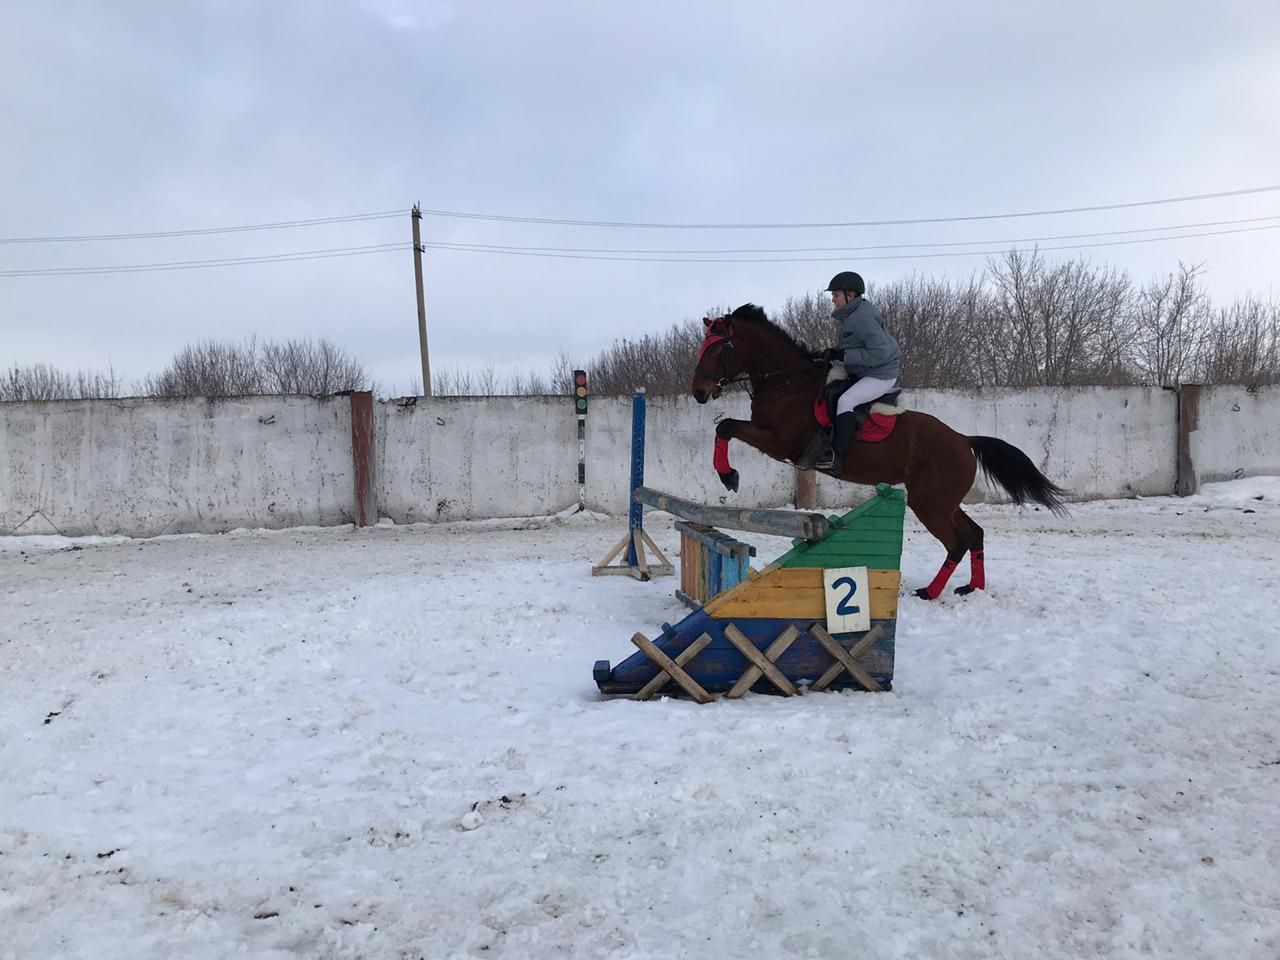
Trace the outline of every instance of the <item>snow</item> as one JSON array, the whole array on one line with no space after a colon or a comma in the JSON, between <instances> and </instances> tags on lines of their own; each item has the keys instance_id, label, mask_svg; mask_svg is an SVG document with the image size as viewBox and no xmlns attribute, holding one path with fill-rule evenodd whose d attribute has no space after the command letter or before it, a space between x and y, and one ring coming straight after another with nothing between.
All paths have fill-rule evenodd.
<instances>
[{"instance_id":1,"label":"snow","mask_svg":"<svg viewBox=\"0 0 1280 960\"><path fill-rule=\"evenodd\" d=\"M1273 563L1280 538L1280 477L1208 485L1199 496L1075 504L1069 517L993 505L971 509L987 532L988 593L929 604L903 596L894 692L641 703L597 698L591 663L630 655L629 635L681 617L672 582L589 577L625 521L589 515L510 521L127 539L0 539L0 958L451 958L455 957L786 958L1280 957L1280 695L1280 611ZM940 548L909 516L903 591L929 581L942 559ZM672 557L678 544L669 524L650 515L650 531ZM786 546L780 539L749 536L764 563Z\"/></svg>"}]
</instances>

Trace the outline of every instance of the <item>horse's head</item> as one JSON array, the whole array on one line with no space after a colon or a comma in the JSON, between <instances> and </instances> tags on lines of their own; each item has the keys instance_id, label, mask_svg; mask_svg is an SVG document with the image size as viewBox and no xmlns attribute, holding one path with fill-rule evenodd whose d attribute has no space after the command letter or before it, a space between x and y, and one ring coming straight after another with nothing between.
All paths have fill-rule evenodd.
<instances>
[{"instance_id":1,"label":"horse's head","mask_svg":"<svg viewBox=\"0 0 1280 960\"><path fill-rule=\"evenodd\" d=\"M749 372L746 357L742 349L735 349L735 321L749 305L744 305L729 315L717 318L703 318L706 331L699 353L692 386L692 394L700 405L720 397L726 385L745 376Z\"/></svg>"},{"instance_id":2,"label":"horse's head","mask_svg":"<svg viewBox=\"0 0 1280 960\"><path fill-rule=\"evenodd\" d=\"M733 333L730 317L704 318L703 322L706 332L700 348L692 385L692 394L700 405L720 396L725 385L740 371L731 369L736 359L733 347Z\"/></svg>"}]
</instances>

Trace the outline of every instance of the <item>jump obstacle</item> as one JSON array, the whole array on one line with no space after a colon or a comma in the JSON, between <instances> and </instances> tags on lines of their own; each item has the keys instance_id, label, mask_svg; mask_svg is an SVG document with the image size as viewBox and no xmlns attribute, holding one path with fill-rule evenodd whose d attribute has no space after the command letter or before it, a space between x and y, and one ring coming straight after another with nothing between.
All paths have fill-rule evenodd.
<instances>
[{"instance_id":1,"label":"jump obstacle","mask_svg":"<svg viewBox=\"0 0 1280 960\"><path fill-rule=\"evenodd\" d=\"M642 580L673 572L671 564L643 530L643 507L650 506L681 518L681 587L676 596L695 609L676 625L664 623L655 641L638 632L631 638L638 651L614 667L606 660L597 661L592 674L602 694L629 694L642 701L658 694L684 694L704 704L717 692L736 699L750 690L795 696L802 686L814 691L848 688L876 691L891 689L905 504L903 492L881 483L873 498L841 516L773 510L742 510L698 504L643 486L645 397L638 393L633 400L631 492L628 533L592 572L630 575ZM754 549L712 526L794 537L792 548L759 572L748 568ZM655 563L647 561L645 545L654 553Z\"/></svg>"}]
</instances>

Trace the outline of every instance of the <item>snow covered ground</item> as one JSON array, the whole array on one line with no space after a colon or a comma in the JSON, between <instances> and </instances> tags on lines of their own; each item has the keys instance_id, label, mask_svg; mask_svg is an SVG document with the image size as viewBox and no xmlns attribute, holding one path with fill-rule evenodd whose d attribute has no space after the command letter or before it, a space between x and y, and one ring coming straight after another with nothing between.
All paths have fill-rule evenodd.
<instances>
[{"instance_id":1,"label":"snow covered ground","mask_svg":"<svg viewBox=\"0 0 1280 960\"><path fill-rule=\"evenodd\" d=\"M1078 504L1069 518L1000 506L972 510L987 532L988 594L929 603L903 598L894 692L693 703L599 701L590 675L593 660L628 656L630 634L682 616L671 583L588 576L620 533L623 521L591 516L508 523L267 532L130 541L0 540L0 960L147 958L788 958L1280 957L1280 548L1280 477L1215 485L1200 496ZM909 516L903 590L928 582L943 557ZM648 524L663 549L677 546L668 522ZM766 561L783 543L753 536Z\"/></svg>"}]
</instances>

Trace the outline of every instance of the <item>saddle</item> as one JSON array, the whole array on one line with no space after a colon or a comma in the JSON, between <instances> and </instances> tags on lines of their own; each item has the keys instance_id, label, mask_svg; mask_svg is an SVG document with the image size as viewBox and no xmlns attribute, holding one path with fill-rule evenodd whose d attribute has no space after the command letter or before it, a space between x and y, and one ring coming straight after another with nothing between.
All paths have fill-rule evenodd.
<instances>
[{"instance_id":1,"label":"saddle","mask_svg":"<svg viewBox=\"0 0 1280 960\"><path fill-rule=\"evenodd\" d=\"M803 468L810 468L825 449L830 448L838 398L855 382L845 377L826 383L815 398L813 411L820 428L815 434L796 464ZM856 406L853 411L856 417L857 431L855 439L861 442L879 442L891 435L896 424L898 414L904 411L896 405L902 390L894 390L872 401Z\"/></svg>"},{"instance_id":2,"label":"saddle","mask_svg":"<svg viewBox=\"0 0 1280 960\"><path fill-rule=\"evenodd\" d=\"M838 379L824 385L815 399L814 416L820 426L826 430L834 425L838 399L855 381L848 379ZM902 410L896 405L902 391L897 389L874 400L857 406L853 410L860 414L859 421L869 420L870 415L875 414L888 417L892 417ZM873 410L878 405L884 406L886 410L880 411Z\"/></svg>"}]
</instances>

